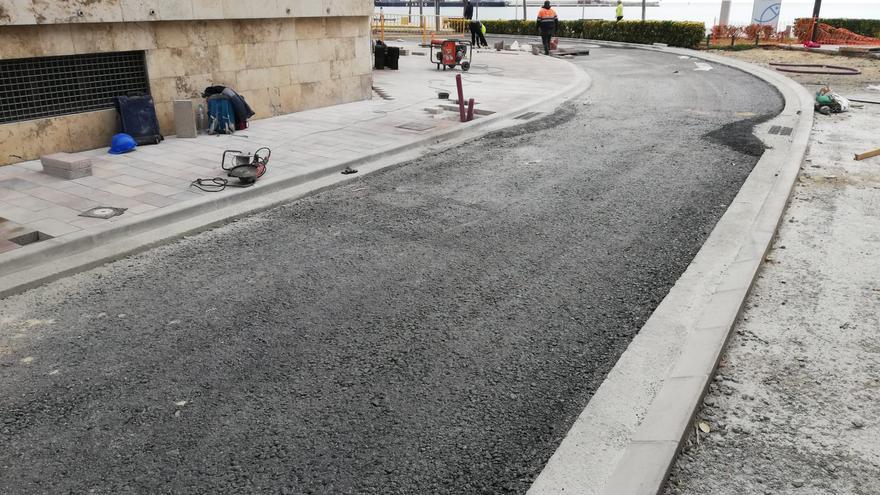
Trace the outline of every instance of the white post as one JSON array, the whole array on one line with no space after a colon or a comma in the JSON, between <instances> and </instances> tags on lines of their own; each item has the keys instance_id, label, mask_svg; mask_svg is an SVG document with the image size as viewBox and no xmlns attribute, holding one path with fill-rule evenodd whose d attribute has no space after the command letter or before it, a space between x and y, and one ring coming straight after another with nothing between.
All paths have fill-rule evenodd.
<instances>
[{"instance_id":1,"label":"white post","mask_svg":"<svg viewBox=\"0 0 880 495\"><path fill-rule=\"evenodd\" d=\"M731 4L731 0L722 0L720 16L719 17L719 25L729 25L729 20Z\"/></svg>"}]
</instances>

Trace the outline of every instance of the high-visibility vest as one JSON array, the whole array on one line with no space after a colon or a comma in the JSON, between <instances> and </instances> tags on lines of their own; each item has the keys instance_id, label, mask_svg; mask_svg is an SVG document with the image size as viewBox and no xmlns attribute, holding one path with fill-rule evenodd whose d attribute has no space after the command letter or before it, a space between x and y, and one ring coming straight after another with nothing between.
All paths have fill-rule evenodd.
<instances>
[{"instance_id":1,"label":"high-visibility vest","mask_svg":"<svg viewBox=\"0 0 880 495\"><path fill-rule=\"evenodd\" d=\"M538 16L539 19L544 19L549 18L551 19L557 17L557 15L554 9L550 8L550 9L541 8L539 11Z\"/></svg>"},{"instance_id":2,"label":"high-visibility vest","mask_svg":"<svg viewBox=\"0 0 880 495\"><path fill-rule=\"evenodd\" d=\"M549 32L555 29L557 24L558 20L556 13L552 8L550 9L541 8L538 14L538 18L537 22L543 32Z\"/></svg>"},{"instance_id":3,"label":"high-visibility vest","mask_svg":"<svg viewBox=\"0 0 880 495\"><path fill-rule=\"evenodd\" d=\"M616 16L618 17L622 17L623 15L623 4L621 3L622 4L618 4L616 10Z\"/></svg>"}]
</instances>

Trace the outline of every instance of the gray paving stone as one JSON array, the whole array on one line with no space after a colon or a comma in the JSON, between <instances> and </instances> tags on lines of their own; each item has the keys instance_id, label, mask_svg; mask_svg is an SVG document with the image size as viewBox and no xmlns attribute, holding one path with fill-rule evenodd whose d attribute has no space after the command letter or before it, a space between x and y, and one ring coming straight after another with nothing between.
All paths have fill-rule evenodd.
<instances>
[{"instance_id":1,"label":"gray paving stone","mask_svg":"<svg viewBox=\"0 0 880 495\"><path fill-rule=\"evenodd\" d=\"M5 189L19 191L23 191L32 188L39 187L39 183L32 180L28 180L17 178L13 178L11 179L7 179L0 181L0 188Z\"/></svg>"},{"instance_id":2,"label":"gray paving stone","mask_svg":"<svg viewBox=\"0 0 880 495\"><path fill-rule=\"evenodd\" d=\"M133 187L127 186L123 184L118 184L115 183L98 188L101 190L115 195L129 198L140 195L143 191Z\"/></svg>"},{"instance_id":3,"label":"gray paving stone","mask_svg":"<svg viewBox=\"0 0 880 495\"><path fill-rule=\"evenodd\" d=\"M131 187L138 188L142 186L146 186L152 184L152 182L148 180L141 178L136 177L129 175L122 174L110 178L111 181Z\"/></svg>"},{"instance_id":4,"label":"gray paving stone","mask_svg":"<svg viewBox=\"0 0 880 495\"><path fill-rule=\"evenodd\" d=\"M77 170L89 170L93 167L91 159L79 155L75 155L67 153L56 153L40 157L43 169L50 168L58 170L66 170L70 171Z\"/></svg>"},{"instance_id":5,"label":"gray paving stone","mask_svg":"<svg viewBox=\"0 0 880 495\"><path fill-rule=\"evenodd\" d=\"M147 192L132 198L143 203L157 207L163 207L175 204L176 201L168 196L158 194L150 192Z\"/></svg>"},{"instance_id":6,"label":"gray paving stone","mask_svg":"<svg viewBox=\"0 0 880 495\"><path fill-rule=\"evenodd\" d=\"M173 112L176 136L179 138L196 138L198 134L196 127L195 116L192 100L173 100Z\"/></svg>"},{"instance_id":7,"label":"gray paving stone","mask_svg":"<svg viewBox=\"0 0 880 495\"><path fill-rule=\"evenodd\" d=\"M80 228L69 223L54 219L43 219L32 222L27 226L33 229L49 235L55 237L61 236L81 230Z\"/></svg>"}]
</instances>

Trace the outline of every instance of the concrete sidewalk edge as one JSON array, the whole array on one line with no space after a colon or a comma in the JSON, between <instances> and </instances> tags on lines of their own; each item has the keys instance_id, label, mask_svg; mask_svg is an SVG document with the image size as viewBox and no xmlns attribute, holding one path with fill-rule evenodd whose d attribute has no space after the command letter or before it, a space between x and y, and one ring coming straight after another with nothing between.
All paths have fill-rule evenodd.
<instances>
[{"instance_id":1,"label":"concrete sidewalk edge","mask_svg":"<svg viewBox=\"0 0 880 495\"><path fill-rule=\"evenodd\" d=\"M756 128L755 134L772 146L760 159L734 200L688 268L653 313L601 385L531 487L529 495L561 494L650 495L662 493L668 473L692 426L692 421L715 371L724 348L784 212L808 146L813 118L813 97L796 82L773 71L748 63L685 49L585 40L570 40L611 47L645 49L706 60L747 72L777 88L785 100L783 113ZM792 135L786 139L766 134L771 125L793 127Z\"/></svg>"},{"instance_id":2,"label":"concrete sidewalk edge","mask_svg":"<svg viewBox=\"0 0 880 495\"><path fill-rule=\"evenodd\" d=\"M428 149L435 152L499 129L524 123L513 118L523 113L552 105L556 107L579 96L588 90L592 82L587 74L570 63L554 59L547 60L571 66L573 80L563 88L512 109L474 120L438 135L431 135L415 142L369 154L356 159L336 163L311 173L274 179L270 173L257 187L235 190L206 196L201 200L161 209L126 221L121 221L105 231L67 236L63 239L51 239L5 255L0 263L0 298L5 298L72 274L142 251L183 236L281 205L320 191L344 180L337 180L324 184L323 178L334 176L350 179L418 157ZM349 166L361 169L359 175L341 176L339 172Z\"/></svg>"}]
</instances>

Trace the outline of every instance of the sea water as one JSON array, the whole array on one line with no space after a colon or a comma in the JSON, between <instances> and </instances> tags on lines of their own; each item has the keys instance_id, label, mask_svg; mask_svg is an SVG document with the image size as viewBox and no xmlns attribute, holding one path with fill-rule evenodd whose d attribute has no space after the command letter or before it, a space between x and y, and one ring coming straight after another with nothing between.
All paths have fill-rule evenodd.
<instances>
[{"instance_id":1,"label":"sea water","mask_svg":"<svg viewBox=\"0 0 880 495\"><path fill-rule=\"evenodd\" d=\"M689 2L660 0L660 6L646 8L646 20L670 20L703 22L708 28L717 23L720 11L721 2ZM824 0L821 7L821 16L828 18L847 18L880 19L880 0L867 2ZM561 20L585 19L615 20L615 7L594 7L560 6L555 8ZM794 23L794 19L812 16L813 2L796 1L788 2L782 0L779 26L780 30ZM483 20L512 19L522 19L522 5L505 7L479 7L479 18ZM730 24L745 25L751 23L753 2L732 2L730 12ZM636 20L641 18L641 7L625 6L624 13L624 20ZM443 7L440 13L445 16L462 16L462 7ZM404 14L408 13L408 7L385 7L384 13ZM529 20L537 16L538 7L529 6L528 11ZM433 14L433 7L424 7L425 14ZM414 7L412 12L417 13L419 8Z\"/></svg>"}]
</instances>

